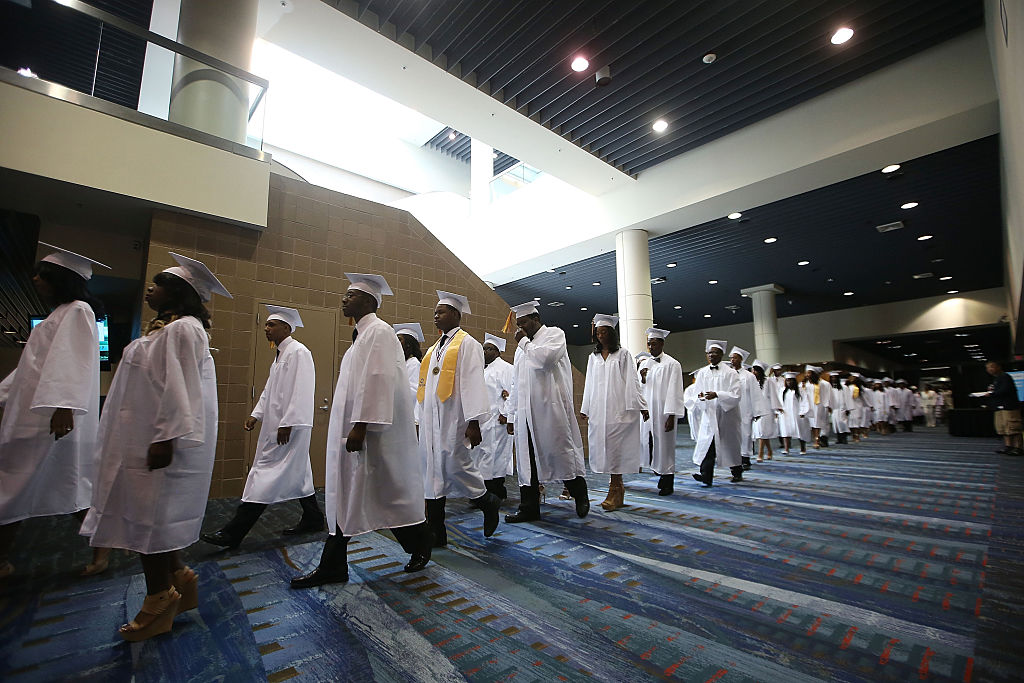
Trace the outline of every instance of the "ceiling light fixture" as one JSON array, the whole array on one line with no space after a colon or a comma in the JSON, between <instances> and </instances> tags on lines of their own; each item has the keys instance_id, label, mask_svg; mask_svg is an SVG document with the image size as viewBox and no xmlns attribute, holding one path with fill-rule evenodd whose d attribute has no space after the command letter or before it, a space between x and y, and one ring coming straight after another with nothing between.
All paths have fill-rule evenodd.
<instances>
[{"instance_id":1,"label":"ceiling light fixture","mask_svg":"<svg viewBox=\"0 0 1024 683\"><path fill-rule=\"evenodd\" d=\"M742 215L742 213L738 212L735 212L728 214L727 218L734 220L739 219Z\"/></svg>"},{"instance_id":2,"label":"ceiling light fixture","mask_svg":"<svg viewBox=\"0 0 1024 683\"><path fill-rule=\"evenodd\" d=\"M451 142L452 141L456 140L458 134L454 131L452 131L448 134L448 138Z\"/></svg>"},{"instance_id":3,"label":"ceiling light fixture","mask_svg":"<svg viewBox=\"0 0 1024 683\"><path fill-rule=\"evenodd\" d=\"M580 310L584 312L588 310L588 308L586 307L581 307Z\"/></svg>"},{"instance_id":4,"label":"ceiling light fixture","mask_svg":"<svg viewBox=\"0 0 1024 683\"><path fill-rule=\"evenodd\" d=\"M666 263L666 267L671 268L673 268L677 266L677 263L675 262L671 262L667 264Z\"/></svg>"},{"instance_id":5,"label":"ceiling light fixture","mask_svg":"<svg viewBox=\"0 0 1024 683\"><path fill-rule=\"evenodd\" d=\"M718 284L718 280L709 280L708 283L709 285L713 285Z\"/></svg>"},{"instance_id":6,"label":"ceiling light fixture","mask_svg":"<svg viewBox=\"0 0 1024 683\"><path fill-rule=\"evenodd\" d=\"M681 305L675 305L674 308L676 310L680 310L682 308Z\"/></svg>"},{"instance_id":7,"label":"ceiling light fixture","mask_svg":"<svg viewBox=\"0 0 1024 683\"><path fill-rule=\"evenodd\" d=\"M847 291L842 294L845 296L853 296L854 294L855 293L851 291Z\"/></svg>"},{"instance_id":8,"label":"ceiling light fixture","mask_svg":"<svg viewBox=\"0 0 1024 683\"><path fill-rule=\"evenodd\" d=\"M902 167L898 164L892 164L888 165L881 170L882 173L887 174L892 173L900 169Z\"/></svg>"},{"instance_id":9,"label":"ceiling light fixture","mask_svg":"<svg viewBox=\"0 0 1024 683\"><path fill-rule=\"evenodd\" d=\"M579 327L579 324L573 324L574 329Z\"/></svg>"},{"instance_id":10,"label":"ceiling light fixture","mask_svg":"<svg viewBox=\"0 0 1024 683\"><path fill-rule=\"evenodd\" d=\"M572 286L570 285L566 285L565 288L567 290L571 290L572 288Z\"/></svg>"},{"instance_id":11,"label":"ceiling light fixture","mask_svg":"<svg viewBox=\"0 0 1024 683\"><path fill-rule=\"evenodd\" d=\"M797 262L798 267L799 266L805 266L810 264L810 261L804 260Z\"/></svg>"},{"instance_id":12,"label":"ceiling light fixture","mask_svg":"<svg viewBox=\"0 0 1024 683\"><path fill-rule=\"evenodd\" d=\"M589 66L589 61L585 57L581 56L576 56L571 63L571 67L573 71L580 72L585 71Z\"/></svg>"},{"instance_id":13,"label":"ceiling light fixture","mask_svg":"<svg viewBox=\"0 0 1024 683\"><path fill-rule=\"evenodd\" d=\"M854 34L854 31L850 28L846 27L842 27L835 32L830 39L832 44L837 45L842 44L850 40Z\"/></svg>"},{"instance_id":14,"label":"ceiling light fixture","mask_svg":"<svg viewBox=\"0 0 1024 683\"><path fill-rule=\"evenodd\" d=\"M953 295L951 294L956 294L960 291L958 290L948 290L947 293L948 294Z\"/></svg>"},{"instance_id":15,"label":"ceiling light fixture","mask_svg":"<svg viewBox=\"0 0 1024 683\"><path fill-rule=\"evenodd\" d=\"M38 75L33 72L30 67L22 67L17 70L18 74L24 77L31 78L39 78Z\"/></svg>"},{"instance_id":16,"label":"ceiling light fixture","mask_svg":"<svg viewBox=\"0 0 1024 683\"><path fill-rule=\"evenodd\" d=\"M716 53L706 53L702 59L703 63L707 64L711 64L716 61L717 57Z\"/></svg>"},{"instance_id":17,"label":"ceiling light fixture","mask_svg":"<svg viewBox=\"0 0 1024 683\"><path fill-rule=\"evenodd\" d=\"M938 279L941 281L947 281L952 279L952 276L943 276Z\"/></svg>"},{"instance_id":18,"label":"ceiling light fixture","mask_svg":"<svg viewBox=\"0 0 1024 683\"><path fill-rule=\"evenodd\" d=\"M933 235L922 235L917 238L918 241L925 241L933 238Z\"/></svg>"},{"instance_id":19,"label":"ceiling light fixture","mask_svg":"<svg viewBox=\"0 0 1024 683\"><path fill-rule=\"evenodd\" d=\"M920 204L917 202L909 202L902 204L900 208L905 210L914 208L918 206Z\"/></svg>"},{"instance_id":20,"label":"ceiling light fixture","mask_svg":"<svg viewBox=\"0 0 1024 683\"><path fill-rule=\"evenodd\" d=\"M553 269L547 269L546 272L550 273L554 273L557 272Z\"/></svg>"},{"instance_id":21,"label":"ceiling light fixture","mask_svg":"<svg viewBox=\"0 0 1024 683\"><path fill-rule=\"evenodd\" d=\"M539 301L541 300L540 297L534 297L534 301Z\"/></svg>"},{"instance_id":22,"label":"ceiling light fixture","mask_svg":"<svg viewBox=\"0 0 1024 683\"><path fill-rule=\"evenodd\" d=\"M665 131L668 127L668 123L663 119L659 119L652 124L652 129L656 132L660 133Z\"/></svg>"},{"instance_id":23,"label":"ceiling light fixture","mask_svg":"<svg viewBox=\"0 0 1024 683\"><path fill-rule=\"evenodd\" d=\"M778 238L774 237L769 237L762 240L767 244L771 244L776 242Z\"/></svg>"},{"instance_id":24,"label":"ceiling light fixture","mask_svg":"<svg viewBox=\"0 0 1024 683\"><path fill-rule=\"evenodd\" d=\"M706 318L710 318L712 317L711 314L706 314L702 317Z\"/></svg>"},{"instance_id":25,"label":"ceiling light fixture","mask_svg":"<svg viewBox=\"0 0 1024 683\"><path fill-rule=\"evenodd\" d=\"M593 283L592 281L592 286L600 286L602 282L598 281L594 281Z\"/></svg>"}]
</instances>

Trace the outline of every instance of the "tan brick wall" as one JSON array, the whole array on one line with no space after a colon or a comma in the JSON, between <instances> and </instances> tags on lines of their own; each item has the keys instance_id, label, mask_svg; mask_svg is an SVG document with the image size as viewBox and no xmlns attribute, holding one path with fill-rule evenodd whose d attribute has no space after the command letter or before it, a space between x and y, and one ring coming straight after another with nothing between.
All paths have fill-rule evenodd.
<instances>
[{"instance_id":1,"label":"tan brick wall","mask_svg":"<svg viewBox=\"0 0 1024 683\"><path fill-rule=\"evenodd\" d=\"M480 341L485 332L500 335L508 310L506 303L407 212L279 176L272 176L267 230L260 232L207 219L165 211L154 211L146 275L148 282L160 270L173 265L169 250L200 259L210 267L233 294L234 300L215 296L210 305L213 322L211 347L215 347L220 413L217 455L210 497L236 497L241 494L246 474L247 455L243 432L237 428L249 413L253 378L251 355L253 336L252 312L257 301L270 300L280 304L338 307L348 284L343 272L362 272L383 274L395 292L395 297L385 297L378 314L389 323L420 322L431 344L433 338L432 315L438 288L468 296L473 313L463 319L463 328ZM351 331L345 319L339 315L338 356L348 348ZM582 392L582 375L575 373L577 406ZM505 359L511 362L514 348L510 334Z\"/></svg>"}]
</instances>

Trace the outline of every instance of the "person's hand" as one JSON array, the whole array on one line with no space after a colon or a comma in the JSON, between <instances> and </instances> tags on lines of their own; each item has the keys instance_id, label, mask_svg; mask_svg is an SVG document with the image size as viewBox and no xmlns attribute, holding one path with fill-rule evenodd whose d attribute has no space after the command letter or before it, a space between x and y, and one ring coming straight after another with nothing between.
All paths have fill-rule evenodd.
<instances>
[{"instance_id":1,"label":"person's hand","mask_svg":"<svg viewBox=\"0 0 1024 683\"><path fill-rule=\"evenodd\" d=\"M644 422L648 421L650 417L649 411L647 410L640 410Z\"/></svg>"},{"instance_id":2,"label":"person's hand","mask_svg":"<svg viewBox=\"0 0 1024 683\"><path fill-rule=\"evenodd\" d=\"M347 436L345 447L347 452L355 452L363 449L366 433L366 423L355 423Z\"/></svg>"},{"instance_id":3,"label":"person's hand","mask_svg":"<svg viewBox=\"0 0 1024 683\"><path fill-rule=\"evenodd\" d=\"M504 425L508 423L507 421L507 417L504 415L499 414L498 421L499 425Z\"/></svg>"},{"instance_id":4,"label":"person's hand","mask_svg":"<svg viewBox=\"0 0 1024 683\"><path fill-rule=\"evenodd\" d=\"M800 416L799 414L799 418L803 419L807 416L805 414L801 414Z\"/></svg>"},{"instance_id":5,"label":"person's hand","mask_svg":"<svg viewBox=\"0 0 1024 683\"><path fill-rule=\"evenodd\" d=\"M585 414L581 412L579 415L582 420L586 422L587 420L588 422L588 416Z\"/></svg>"},{"instance_id":6,"label":"person's hand","mask_svg":"<svg viewBox=\"0 0 1024 683\"><path fill-rule=\"evenodd\" d=\"M165 468L171 464L173 456L173 439L168 441L156 442L151 444L148 450L147 457L147 465L150 471Z\"/></svg>"},{"instance_id":7,"label":"person's hand","mask_svg":"<svg viewBox=\"0 0 1024 683\"><path fill-rule=\"evenodd\" d=\"M830 407L828 407L827 410L828 414L831 414L833 411L834 410Z\"/></svg>"},{"instance_id":8,"label":"person's hand","mask_svg":"<svg viewBox=\"0 0 1024 683\"><path fill-rule=\"evenodd\" d=\"M470 443L470 447L474 448L482 442L482 437L478 420L473 420L468 423L465 435Z\"/></svg>"},{"instance_id":9,"label":"person's hand","mask_svg":"<svg viewBox=\"0 0 1024 683\"><path fill-rule=\"evenodd\" d=\"M646 382L647 376L649 369L649 368L645 367L640 370L641 379L641 383L645 384Z\"/></svg>"},{"instance_id":10,"label":"person's hand","mask_svg":"<svg viewBox=\"0 0 1024 683\"><path fill-rule=\"evenodd\" d=\"M51 416L49 433L54 435L54 441L59 440L71 432L74 428L74 423L72 410L68 408L57 408Z\"/></svg>"},{"instance_id":11,"label":"person's hand","mask_svg":"<svg viewBox=\"0 0 1024 683\"><path fill-rule=\"evenodd\" d=\"M669 415L666 419L664 430L667 432L672 431L675 427L675 415Z\"/></svg>"},{"instance_id":12,"label":"person's hand","mask_svg":"<svg viewBox=\"0 0 1024 683\"><path fill-rule=\"evenodd\" d=\"M512 423L507 423L506 426L506 430L509 435L514 435L514 424Z\"/></svg>"},{"instance_id":13,"label":"person's hand","mask_svg":"<svg viewBox=\"0 0 1024 683\"><path fill-rule=\"evenodd\" d=\"M522 329L517 329L514 338L517 344L525 335L525 334Z\"/></svg>"},{"instance_id":14,"label":"person's hand","mask_svg":"<svg viewBox=\"0 0 1024 683\"><path fill-rule=\"evenodd\" d=\"M717 397L717 392L711 391L709 392L704 392L703 396L705 400L709 400L716 399Z\"/></svg>"},{"instance_id":15,"label":"person's hand","mask_svg":"<svg viewBox=\"0 0 1024 683\"><path fill-rule=\"evenodd\" d=\"M510 393L506 390L502 390L501 394L501 398L504 400L508 399Z\"/></svg>"},{"instance_id":16,"label":"person's hand","mask_svg":"<svg viewBox=\"0 0 1024 683\"><path fill-rule=\"evenodd\" d=\"M277 431L277 445L285 445L289 443L292 430L292 427L288 426L289 427L279 427Z\"/></svg>"},{"instance_id":17,"label":"person's hand","mask_svg":"<svg viewBox=\"0 0 1024 683\"><path fill-rule=\"evenodd\" d=\"M255 417L249 416L245 421L242 428L246 431L252 431L258 421Z\"/></svg>"}]
</instances>

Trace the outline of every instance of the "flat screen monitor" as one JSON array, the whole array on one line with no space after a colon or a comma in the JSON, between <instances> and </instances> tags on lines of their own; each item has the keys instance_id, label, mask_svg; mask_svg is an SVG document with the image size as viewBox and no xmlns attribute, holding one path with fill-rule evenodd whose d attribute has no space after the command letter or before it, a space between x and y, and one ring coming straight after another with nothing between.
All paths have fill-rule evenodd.
<instances>
[{"instance_id":1,"label":"flat screen monitor","mask_svg":"<svg viewBox=\"0 0 1024 683\"><path fill-rule=\"evenodd\" d=\"M99 344L100 364L109 364L110 359L109 334L108 322L106 318L97 319L97 327ZM32 328L34 328L46 318L46 316L33 316L30 318Z\"/></svg>"}]
</instances>

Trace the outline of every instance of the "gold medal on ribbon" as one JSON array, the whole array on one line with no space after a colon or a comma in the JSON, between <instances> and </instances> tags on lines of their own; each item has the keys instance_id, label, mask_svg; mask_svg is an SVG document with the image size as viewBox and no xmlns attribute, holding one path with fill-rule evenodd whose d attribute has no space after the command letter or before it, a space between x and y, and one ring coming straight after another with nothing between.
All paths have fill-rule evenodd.
<instances>
[{"instance_id":1,"label":"gold medal on ribbon","mask_svg":"<svg viewBox=\"0 0 1024 683\"><path fill-rule=\"evenodd\" d=\"M440 367L435 366L433 369L433 373L434 375L438 375L440 372Z\"/></svg>"}]
</instances>

